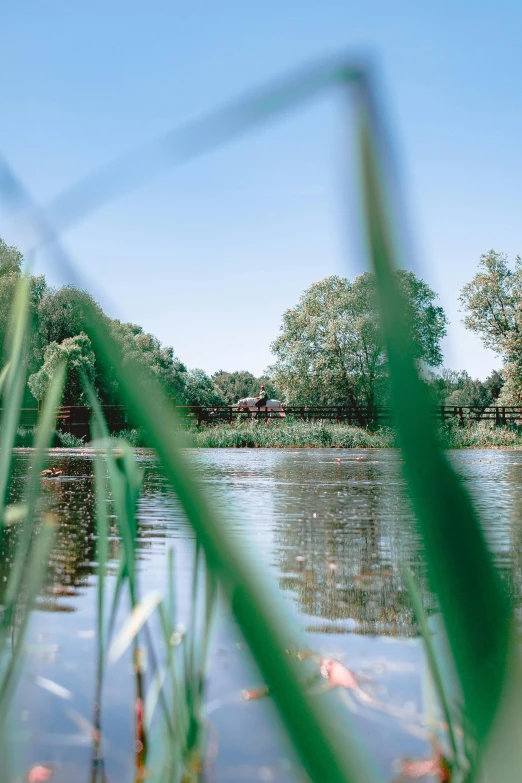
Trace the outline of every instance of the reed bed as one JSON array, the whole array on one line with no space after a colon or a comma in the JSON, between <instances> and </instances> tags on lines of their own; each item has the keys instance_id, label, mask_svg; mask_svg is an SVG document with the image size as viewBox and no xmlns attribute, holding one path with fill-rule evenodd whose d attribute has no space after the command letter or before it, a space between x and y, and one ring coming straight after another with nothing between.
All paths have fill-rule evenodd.
<instances>
[{"instance_id":1,"label":"reed bed","mask_svg":"<svg viewBox=\"0 0 522 783\"><path fill-rule=\"evenodd\" d=\"M231 425L206 426L194 427L189 431L193 445L199 448L239 448L243 447L276 448L386 448L392 446L396 440L391 430L372 431L348 425L322 422L278 422L272 421L269 426L259 422L235 423Z\"/></svg>"},{"instance_id":2,"label":"reed bed","mask_svg":"<svg viewBox=\"0 0 522 783\"><path fill-rule=\"evenodd\" d=\"M197 448L398 448L397 433L393 427L379 427L374 430L343 424L324 422L280 422L273 420L267 428L264 422L240 422L205 425L186 424L178 428L180 436L186 435L185 446ZM442 449L513 449L522 448L522 429L516 426L496 426L490 422L457 424L445 423L436 429ZM80 439L70 433L57 430L50 434L50 448L84 448L91 443L85 439ZM150 445L140 429L127 429L111 434L135 448L146 448ZM21 448L31 448L35 441L36 429L18 427L14 445Z\"/></svg>"}]
</instances>

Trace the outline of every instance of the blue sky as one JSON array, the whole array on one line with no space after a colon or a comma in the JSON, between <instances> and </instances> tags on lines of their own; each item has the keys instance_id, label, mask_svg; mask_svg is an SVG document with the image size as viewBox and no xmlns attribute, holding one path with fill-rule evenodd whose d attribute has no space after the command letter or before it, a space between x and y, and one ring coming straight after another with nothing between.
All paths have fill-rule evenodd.
<instances>
[{"instance_id":1,"label":"blue sky","mask_svg":"<svg viewBox=\"0 0 522 783\"><path fill-rule=\"evenodd\" d=\"M444 348L446 365L484 378L500 361L461 325L457 293L474 273L480 254L494 248L513 257L519 252L522 115L520 91L522 10L516 2L369 2L290 0L251 2L92 0L88 3L26 0L9 0L0 8L0 93L2 97L0 148L35 198L43 204L100 164L311 58L342 50L372 57L379 70L387 114L399 156L414 239L415 269L435 288L451 322ZM168 170L63 234L64 243L96 288L109 314L138 323L171 346L186 364L207 370L246 369L259 374L272 360L268 347L278 332L282 314L314 280L335 273L351 276L360 271L353 206L347 197L350 168L348 117L341 100L332 95L184 168ZM61 282L44 258L37 263L54 284ZM6 221L0 232L8 242L14 238Z\"/></svg>"}]
</instances>

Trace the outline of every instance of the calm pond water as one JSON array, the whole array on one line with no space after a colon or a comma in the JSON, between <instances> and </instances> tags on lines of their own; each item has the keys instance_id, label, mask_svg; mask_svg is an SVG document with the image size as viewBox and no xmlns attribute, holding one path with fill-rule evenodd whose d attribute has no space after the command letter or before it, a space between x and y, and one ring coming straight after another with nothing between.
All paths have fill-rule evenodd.
<instances>
[{"instance_id":1,"label":"calm pond water","mask_svg":"<svg viewBox=\"0 0 522 783\"><path fill-rule=\"evenodd\" d=\"M351 717L376 764L390 780L397 776L397 760L406 757L424 758L431 752L420 720L424 711L425 663L401 574L402 562L411 562L424 591L427 606L435 607L424 583L421 546L415 533L401 475L399 453L392 450L210 450L190 452L196 469L225 511L232 531L258 562L266 564L285 601L317 653L336 659L355 672L361 691L350 696ZM61 477L45 481L45 493L60 517L59 535L51 558L50 583L32 623L24 672L12 718L16 737L14 771L21 774L33 764L52 761L55 781L92 781L92 722L96 657L96 617L93 455L88 451L54 450L49 463L63 471ZM303 779L269 698L245 702L241 691L263 685L227 609L221 607L215 628L208 675L209 749L206 777L209 781L295 781ZM513 451L460 451L450 455L483 516L486 534L504 578L519 604L522 579L522 452ZM140 507L139 562L142 593L166 588L165 552L174 546L181 619L187 617L194 538L150 451L138 451L146 475ZM106 781L133 781L133 695L131 666L120 662L109 667L104 693L102 722ZM14 495L18 492L28 463L29 452L20 450L15 461ZM48 689L48 680L65 690Z\"/></svg>"}]
</instances>

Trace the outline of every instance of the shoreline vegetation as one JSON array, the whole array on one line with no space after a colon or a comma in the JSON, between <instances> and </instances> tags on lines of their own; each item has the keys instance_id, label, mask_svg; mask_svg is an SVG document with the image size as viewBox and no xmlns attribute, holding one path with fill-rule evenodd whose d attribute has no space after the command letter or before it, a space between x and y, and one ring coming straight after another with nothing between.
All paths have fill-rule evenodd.
<instances>
[{"instance_id":1,"label":"shoreline vegetation","mask_svg":"<svg viewBox=\"0 0 522 783\"><path fill-rule=\"evenodd\" d=\"M189 425L183 428L187 436L187 447L204 448L342 448L371 449L398 448L398 442L395 431L390 427L368 429L351 425L325 422L271 422L269 426L262 422L246 422L224 423L216 425ZM458 425L450 422L440 425L438 432L441 446L446 449L522 448L522 428L515 425L497 426L487 422ZM88 442L80 439L69 433L57 431L53 434L51 448L88 448ZM127 429L114 434L134 447L145 448L149 446L139 429ZM34 429L18 428L15 446L29 448L33 445Z\"/></svg>"}]
</instances>

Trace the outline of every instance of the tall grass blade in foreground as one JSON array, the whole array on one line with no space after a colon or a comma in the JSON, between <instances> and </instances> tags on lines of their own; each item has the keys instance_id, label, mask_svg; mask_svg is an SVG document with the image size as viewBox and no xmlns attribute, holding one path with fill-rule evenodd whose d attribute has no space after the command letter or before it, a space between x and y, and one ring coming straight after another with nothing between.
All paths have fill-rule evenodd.
<instances>
[{"instance_id":1,"label":"tall grass blade in foreground","mask_svg":"<svg viewBox=\"0 0 522 783\"><path fill-rule=\"evenodd\" d=\"M5 536L5 526L11 516L17 523L17 540L13 559L2 596L2 611L0 618L0 730L2 738L12 698L21 666L24 641L32 609L44 579L55 529L55 518L51 512L44 513L41 524L36 524L36 512L40 494L40 474L54 428L56 413L61 400L65 371L63 366L59 367L51 382L40 419L22 501L12 515L13 508L5 507L8 492L14 441L25 380L25 352L28 323L28 278L24 275L17 286L10 321L11 344L6 367L2 373L6 402L0 430L0 473L2 490L0 496L0 534Z\"/></svg>"},{"instance_id":2,"label":"tall grass blade in foreground","mask_svg":"<svg viewBox=\"0 0 522 783\"><path fill-rule=\"evenodd\" d=\"M422 535L431 585L438 597L452 653L464 696L464 717L474 734L479 754L484 751L507 688L512 687L511 676L516 675L518 685L518 652L515 648L515 633L512 609L485 541L478 517L462 484L438 445L433 421L429 415L426 393L419 379L409 336L404 307L394 273L397 266L395 247L397 232L391 221L383 172L383 137L372 99L367 90L361 90L359 137L359 153L363 200L363 209L370 257L377 279L380 296L382 326L389 360L391 400L404 457L407 482ZM521 758L517 746L512 746L517 771L503 771L502 781L519 779ZM512 716L520 723L520 706Z\"/></svg>"}]
</instances>

